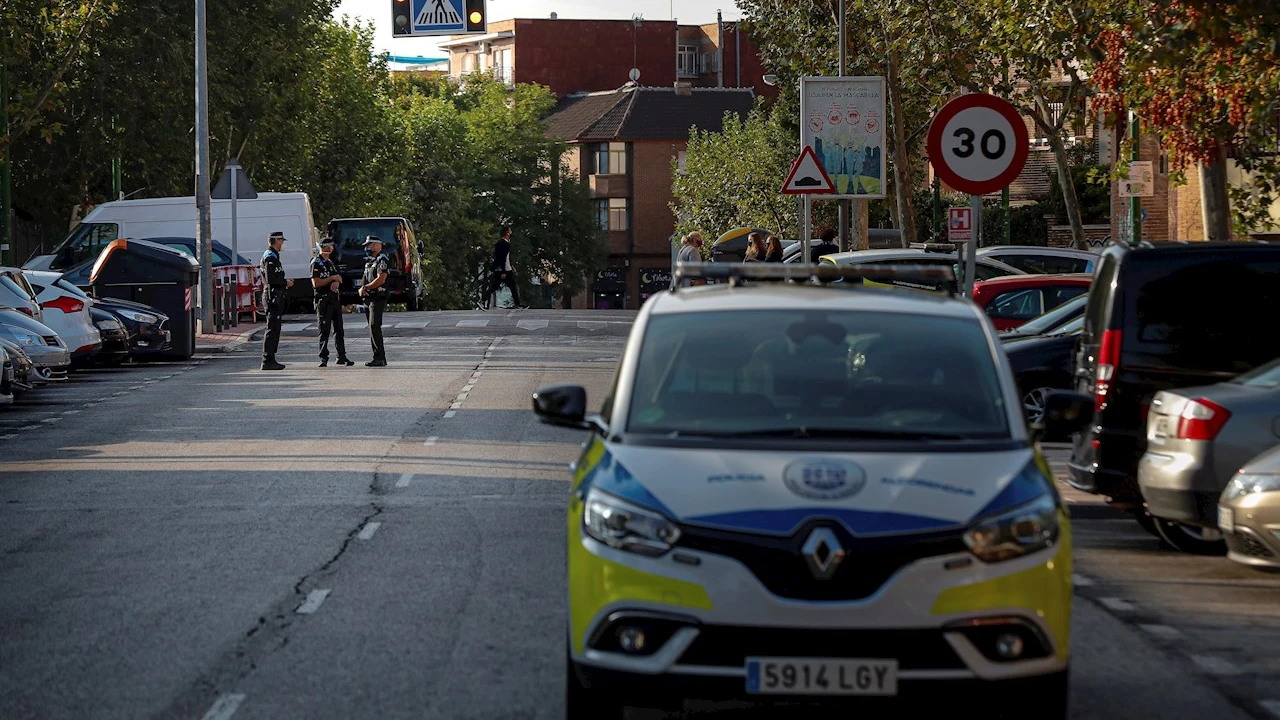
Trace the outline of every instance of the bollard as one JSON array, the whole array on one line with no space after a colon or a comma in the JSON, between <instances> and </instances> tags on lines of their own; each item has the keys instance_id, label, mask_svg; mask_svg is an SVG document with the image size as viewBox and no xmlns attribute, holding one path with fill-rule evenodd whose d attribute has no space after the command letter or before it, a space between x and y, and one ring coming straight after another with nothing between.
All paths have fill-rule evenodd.
<instances>
[{"instance_id":1,"label":"bollard","mask_svg":"<svg viewBox=\"0 0 1280 720\"><path fill-rule=\"evenodd\" d=\"M231 280L231 294L232 312L231 317L232 323L232 327L238 327L240 317L239 296L238 269L233 269L234 274Z\"/></svg>"},{"instance_id":2,"label":"bollard","mask_svg":"<svg viewBox=\"0 0 1280 720\"><path fill-rule=\"evenodd\" d=\"M221 332L223 329L221 295L221 287L222 283L219 279L215 279L213 283L213 296L211 304L214 321L215 332Z\"/></svg>"}]
</instances>

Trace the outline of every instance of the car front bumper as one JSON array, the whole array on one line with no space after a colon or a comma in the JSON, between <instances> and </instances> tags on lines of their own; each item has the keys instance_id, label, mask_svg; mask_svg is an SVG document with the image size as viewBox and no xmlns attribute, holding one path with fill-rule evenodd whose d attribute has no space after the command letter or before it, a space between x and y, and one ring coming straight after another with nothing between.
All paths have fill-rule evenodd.
<instances>
[{"instance_id":1,"label":"car front bumper","mask_svg":"<svg viewBox=\"0 0 1280 720\"><path fill-rule=\"evenodd\" d=\"M718 554L683 549L655 559L607 547L581 532L582 502L575 497L570 513L569 536L570 660L584 682L603 687L619 685L636 689L639 697L666 690L702 699L746 696L747 657L889 659L898 661L898 699L963 685L990 689L1005 681L1056 676L1068 670L1072 586L1069 520L1060 510L1061 537L1055 546L1030 556L990 565L965 552L923 558L903 566L867 599L845 602L799 601L775 596L738 560ZM625 653L610 641L627 622L659 622L653 646L642 655ZM1015 632L1027 640L1023 659L999 660L993 644L998 632ZM779 697L750 695L755 701Z\"/></svg>"},{"instance_id":2,"label":"car front bumper","mask_svg":"<svg viewBox=\"0 0 1280 720\"><path fill-rule=\"evenodd\" d=\"M1240 496L1219 505L1219 517L1224 521L1222 529L1228 546L1228 557L1235 562L1261 569L1280 571L1280 492L1271 491Z\"/></svg>"}]
</instances>

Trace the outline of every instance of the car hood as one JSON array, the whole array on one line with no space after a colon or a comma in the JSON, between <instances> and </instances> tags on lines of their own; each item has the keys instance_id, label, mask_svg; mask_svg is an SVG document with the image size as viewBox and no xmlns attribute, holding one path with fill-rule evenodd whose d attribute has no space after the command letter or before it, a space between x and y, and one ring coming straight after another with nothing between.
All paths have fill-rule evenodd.
<instances>
[{"instance_id":1,"label":"car hood","mask_svg":"<svg viewBox=\"0 0 1280 720\"><path fill-rule=\"evenodd\" d=\"M6 309L0 311L0 324L4 324L12 327L17 327L30 332L33 332L43 337L57 334L56 332L41 322L15 310Z\"/></svg>"},{"instance_id":2,"label":"car hood","mask_svg":"<svg viewBox=\"0 0 1280 720\"><path fill-rule=\"evenodd\" d=\"M1072 346L1076 342L1079 332L1062 334L1046 335L1034 335L1009 339L1002 343L1006 353L1037 350L1058 345Z\"/></svg>"},{"instance_id":3,"label":"car hood","mask_svg":"<svg viewBox=\"0 0 1280 720\"><path fill-rule=\"evenodd\" d=\"M967 526L973 519L1025 503L1046 493L1048 470L1029 447L1003 451L919 453L814 453L766 451L733 451L624 445L594 439L576 472L579 482L663 513L678 522L737 532L788 535L805 522L816 517L834 518L856 535L881 535L936 531Z\"/></svg>"}]
</instances>

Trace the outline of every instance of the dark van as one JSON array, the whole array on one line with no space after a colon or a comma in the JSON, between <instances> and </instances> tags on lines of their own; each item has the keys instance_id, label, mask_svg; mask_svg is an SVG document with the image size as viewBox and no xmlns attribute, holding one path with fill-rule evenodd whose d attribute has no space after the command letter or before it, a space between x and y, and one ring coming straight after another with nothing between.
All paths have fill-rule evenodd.
<instances>
[{"instance_id":1,"label":"dark van","mask_svg":"<svg viewBox=\"0 0 1280 720\"><path fill-rule=\"evenodd\" d=\"M341 218L329 220L328 233L335 243L334 259L342 276L341 291L343 304L360 304L357 281L362 278L366 257L363 242L368 235L375 235L383 241L382 252L390 261L390 271L387 284L389 304L404 304L410 310L421 310L424 306L424 288L421 269L422 246L416 238L411 221L401 217L381 217L377 218Z\"/></svg>"},{"instance_id":2,"label":"dark van","mask_svg":"<svg viewBox=\"0 0 1280 720\"><path fill-rule=\"evenodd\" d=\"M1267 320L1280 304L1280 245L1257 242L1212 243L1194 242L1109 246L1102 254L1086 303L1084 323L1074 362L1076 390L1096 397L1093 427L1075 436L1069 468L1072 486L1107 497L1113 505L1143 515L1137 476L1138 463L1146 450L1146 420L1154 393L1166 389L1218 383L1280 356L1280 335Z\"/></svg>"}]
</instances>

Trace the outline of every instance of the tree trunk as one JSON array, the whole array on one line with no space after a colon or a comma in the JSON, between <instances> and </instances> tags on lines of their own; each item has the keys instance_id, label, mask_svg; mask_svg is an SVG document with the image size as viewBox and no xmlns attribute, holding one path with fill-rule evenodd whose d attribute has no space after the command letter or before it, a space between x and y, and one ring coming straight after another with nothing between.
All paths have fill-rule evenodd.
<instances>
[{"instance_id":1,"label":"tree trunk","mask_svg":"<svg viewBox=\"0 0 1280 720\"><path fill-rule=\"evenodd\" d=\"M1220 144L1215 159L1209 164L1200 166L1199 170L1201 190L1202 222L1205 240L1213 242L1230 240L1229 202L1227 190L1226 163L1226 148Z\"/></svg>"},{"instance_id":2,"label":"tree trunk","mask_svg":"<svg viewBox=\"0 0 1280 720\"><path fill-rule=\"evenodd\" d=\"M1062 189L1064 203L1067 213L1072 235L1072 243L1075 248L1083 250L1088 250L1088 243L1084 234L1079 201L1074 184L1074 180L1061 135L1057 133L1050 133L1048 140L1054 155L1059 182Z\"/></svg>"},{"instance_id":3,"label":"tree trunk","mask_svg":"<svg viewBox=\"0 0 1280 720\"><path fill-rule=\"evenodd\" d=\"M913 189L910 154L907 146L904 104L902 97L902 83L900 75L900 56L895 48L889 52L887 82L890 105L893 118L893 144L894 170L902 247L906 247L910 244L916 242L916 232L912 193Z\"/></svg>"}]
</instances>

